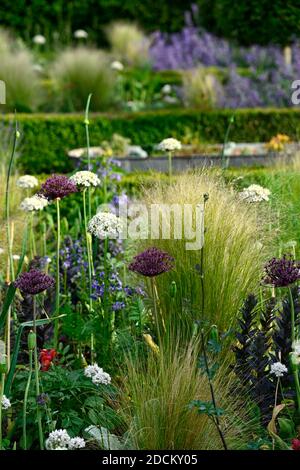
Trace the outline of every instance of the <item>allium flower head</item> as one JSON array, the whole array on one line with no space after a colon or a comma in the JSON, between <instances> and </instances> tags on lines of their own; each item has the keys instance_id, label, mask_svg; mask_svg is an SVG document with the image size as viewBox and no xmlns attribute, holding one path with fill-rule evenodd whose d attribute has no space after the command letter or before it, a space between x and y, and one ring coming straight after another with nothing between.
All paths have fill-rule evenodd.
<instances>
[{"instance_id":1,"label":"allium flower head","mask_svg":"<svg viewBox=\"0 0 300 470\"><path fill-rule=\"evenodd\" d=\"M62 198L72 193L77 192L76 184L72 181L67 176L63 175L53 175L47 179L43 185L42 183L40 194L49 200L53 200L58 198Z\"/></svg>"},{"instance_id":2,"label":"allium flower head","mask_svg":"<svg viewBox=\"0 0 300 470\"><path fill-rule=\"evenodd\" d=\"M109 238L114 239L118 238L122 230L122 222L120 218L115 215L111 213L105 212L100 212L93 216L89 222L88 227L89 232L95 236L100 239Z\"/></svg>"},{"instance_id":3,"label":"allium flower head","mask_svg":"<svg viewBox=\"0 0 300 470\"><path fill-rule=\"evenodd\" d=\"M100 185L100 180L98 176L94 173L90 171L79 171L70 177L70 180L76 184L78 186L85 187L89 187L93 186L95 187Z\"/></svg>"},{"instance_id":4,"label":"allium flower head","mask_svg":"<svg viewBox=\"0 0 300 470\"><path fill-rule=\"evenodd\" d=\"M292 450L300 451L300 439L298 439L294 438L296 439L292 439L291 444Z\"/></svg>"},{"instance_id":5,"label":"allium flower head","mask_svg":"<svg viewBox=\"0 0 300 470\"><path fill-rule=\"evenodd\" d=\"M288 372L288 370L286 366L280 362L276 362L271 365L270 374L274 375L278 378L283 376L284 374Z\"/></svg>"},{"instance_id":6,"label":"allium flower head","mask_svg":"<svg viewBox=\"0 0 300 470\"><path fill-rule=\"evenodd\" d=\"M147 249L143 252L135 256L133 261L129 264L129 270L143 275L149 277L153 277L163 273L171 270L174 266L174 258L167 253L155 247L152 247Z\"/></svg>"},{"instance_id":7,"label":"allium flower head","mask_svg":"<svg viewBox=\"0 0 300 470\"><path fill-rule=\"evenodd\" d=\"M16 183L17 186L24 189L31 189L37 186L38 186L38 181L36 177L31 175L24 175L20 177L19 177Z\"/></svg>"},{"instance_id":8,"label":"allium flower head","mask_svg":"<svg viewBox=\"0 0 300 470\"><path fill-rule=\"evenodd\" d=\"M116 60L111 63L111 69L118 71L122 71L124 69L124 65L119 61Z\"/></svg>"},{"instance_id":9,"label":"allium flower head","mask_svg":"<svg viewBox=\"0 0 300 470\"><path fill-rule=\"evenodd\" d=\"M43 35L39 34L37 35L35 35L32 40L33 40L34 44L40 45L44 45L46 43L46 39Z\"/></svg>"},{"instance_id":10,"label":"allium flower head","mask_svg":"<svg viewBox=\"0 0 300 470\"><path fill-rule=\"evenodd\" d=\"M48 200L44 197L41 195L37 194L33 196L25 198L21 203L20 205L20 209L26 212L30 212L37 211L44 209L48 204Z\"/></svg>"},{"instance_id":11,"label":"allium flower head","mask_svg":"<svg viewBox=\"0 0 300 470\"><path fill-rule=\"evenodd\" d=\"M266 285L267 284L271 285L275 287L285 287L290 285L294 283L300 279L300 263L296 261L290 256L285 255L280 259L274 258L269 261L265 266L265 273L266 275L263 281Z\"/></svg>"},{"instance_id":12,"label":"allium flower head","mask_svg":"<svg viewBox=\"0 0 300 470\"><path fill-rule=\"evenodd\" d=\"M55 281L52 277L36 269L31 269L30 271L22 273L15 281L15 287L19 288L22 293L26 294L35 295L46 290L54 285Z\"/></svg>"},{"instance_id":13,"label":"allium flower head","mask_svg":"<svg viewBox=\"0 0 300 470\"><path fill-rule=\"evenodd\" d=\"M68 448L71 439L67 431L63 429L57 429L59 430L52 431L46 441L46 449L49 450L57 450L63 448Z\"/></svg>"},{"instance_id":14,"label":"allium flower head","mask_svg":"<svg viewBox=\"0 0 300 470\"><path fill-rule=\"evenodd\" d=\"M172 138L167 138L163 140L162 140L158 146L158 149L161 150L165 151L170 152L182 149L181 142L176 139Z\"/></svg>"},{"instance_id":15,"label":"allium flower head","mask_svg":"<svg viewBox=\"0 0 300 470\"><path fill-rule=\"evenodd\" d=\"M74 32L74 38L79 39L87 39L88 36L88 32L82 29L79 29Z\"/></svg>"},{"instance_id":16,"label":"allium flower head","mask_svg":"<svg viewBox=\"0 0 300 470\"><path fill-rule=\"evenodd\" d=\"M251 203L261 202L265 201L269 201L269 197L271 193L270 190L261 186L256 184L253 184L248 187L243 189L243 191L239 193L240 198L245 201Z\"/></svg>"},{"instance_id":17,"label":"allium flower head","mask_svg":"<svg viewBox=\"0 0 300 470\"><path fill-rule=\"evenodd\" d=\"M84 374L86 377L91 378L92 382L96 385L103 384L103 385L107 385L111 383L111 377L108 373L104 372L102 368L97 365L99 364L94 364L86 367L85 366Z\"/></svg>"},{"instance_id":18,"label":"allium flower head","mask_svg":"<svg viewBox=\"0 0 300 470\"><path fill-rule=\"evenodd\" d=\"M11 407L11 403L9 399L4 395L2 397L2 409L6 410Z\"/></svg>"},{"instance_id":19,"label":"allium flower head","mask_svg":"<svg viewBox=\"0 0 300 470\"><path fill-rule=\"evenodd\" d=\"M73 437L75 438L71 438L68 445L68 449L70 450L74 450L84 448L86 444L84 439L80 437Z\"/></svg>"}]
</instances>

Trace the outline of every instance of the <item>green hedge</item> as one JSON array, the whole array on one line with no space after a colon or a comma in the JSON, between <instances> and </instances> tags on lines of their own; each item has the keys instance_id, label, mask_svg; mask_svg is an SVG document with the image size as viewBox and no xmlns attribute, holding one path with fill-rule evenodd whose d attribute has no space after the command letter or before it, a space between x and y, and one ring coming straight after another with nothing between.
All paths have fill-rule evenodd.
<instances>
[{"instance_id":1,"label":"green hedge","mask_svg":"<svg viewBox=\"0 0 300 470\"><path fill-rule=\"evenodd\" d=\"M110 115L106 114L95 114L90 116L90 131L91 145L100 145L102 140L110 139L113 133L117 133L131 139L132 143L151 149L151 145L157 143L165 137L172 136L180 139L187 129L194 134L198 134L201 141L213 143L222 142L231 115L234 114L235 121L229 136L229 141L242 142L254 142L267 141L278 132L287 134L295 140L299 136L300 128L300 110L294 109L253 109L249 110L224 110L200 112L196 110L182 110L146 112ZM69 149L85 146L85 132L82 115L46 115L34 114L32 115L18 115L18 120L21 132L20 153L18 164L23 171L38 173L47 172L69 172L73 167L66 154ZM10 126L14 117L10 115L4 115L2 119L5 125Z\"/></svg>"}]
</instances>

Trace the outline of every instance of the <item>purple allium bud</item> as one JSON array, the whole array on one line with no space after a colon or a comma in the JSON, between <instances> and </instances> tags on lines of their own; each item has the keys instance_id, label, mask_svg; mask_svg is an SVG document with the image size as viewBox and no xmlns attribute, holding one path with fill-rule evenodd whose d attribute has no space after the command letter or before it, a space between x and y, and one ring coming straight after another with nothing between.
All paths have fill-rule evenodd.
<instances>
[{"instance_id":1,"label":"purple allium bud","mask_svg":"<svg viewBox=\"0 0 300 470\"><path fill-rule=\"evenodd\" d=\"M129 270L143 275L149 277L153 277L163 273L171 270L174 266L174 258L167 253L155 247L151 247L138 255L134 257L133 261L129 266Z\"/></svg>"},{"instance_id":2,"label":"purple allium bud","mask_svg":"<svg viewBox=\"0 0 300 470\"><path fill-rule=\"evenodd\" d=\"M55 281L52 277L36 269L31 269L30 271L22 273L16 280L14 284L16 288L19 288L22 293L26 294L35 295L46 290L54 285Z\"/></svg>"},{"instance_id":3,"label":"purple allium bud","mask_svg":"<svg viewBox=\"0 0 300 470\"><path fill-rule=\"evenodd\" d=\"M300 262L296 261L290 256L285 255L280 259L274 258L269 261L265 266L265 273L266 275L263 281L265 284L269 284L275 287L285 287L290 285L294 283L300 279Z\"/></svg>"},{"instance_id":4,"label":"purple allium bud","mask_svg":"<svg viewBox=\"0 0 300 470\"><path fill-rule=\"evenodd\" d=\"M77 185L66 176L62 175L56 175L54 174L46 180L44 184L42 184L41 188L40 193L49 200L53 200L58 198L62 198L72 193L77 192Z\"/></svg>"}]
</instances>

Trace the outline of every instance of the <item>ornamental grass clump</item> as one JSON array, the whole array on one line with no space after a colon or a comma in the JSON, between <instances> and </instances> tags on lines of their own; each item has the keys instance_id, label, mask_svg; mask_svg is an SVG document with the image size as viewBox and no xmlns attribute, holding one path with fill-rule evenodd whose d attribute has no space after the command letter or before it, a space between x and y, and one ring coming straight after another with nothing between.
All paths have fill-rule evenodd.
<instances>
[{"instance_id":1,"label":"ornamental grass clump","mask_svg":"<svg viewBox=\"0 0 300 470\"><path fill-rule=\"evenodd\" d=\"M136 361L132 358L127 360L126 378L126 392L131 401L122 407L125 421L129 427L128 436L134 449L143 450L147 449L158 450L221 450L223 447L215 427L207 415L199 415L195 409L190 409L189 404L193 400L211 401L207 377L199 370L198 363L199 345L191 343L181 349L181 337L178 342L174 336L171 348L160 348L159 354L151 353L147 358ZM234 387L234 378L227 369L225 364L222 364L214 380L216 397L218 404L224 411L224 433L229 450L244 448L254 427L247 414L247 398L243 397L243 405L240 397L236 394L232 400L232 391Z\"/></svg>"},{"instance_id":2,"label":"ornamental grass clump","mask_svg":"<svg viewBox=\"0 0 300 470\"><path fill-rule=\"evenodd\" d=\"M179 175L171 185L157 183L154 187L144 190L143 198L148 207L152 204L161 204L163 208L172 209L172 205L189 204L194 208L203 202L203 195L207 193L209 197L205 211L205 246L203 263L205 299L204 311L206 320L222 329L226 329L235 323L237 313L246 295L260 283L262 266L268 257L269 242L264 233L262 225L258 225L255 209L236 199L235 194L225 186L221 175L208 170L203 170L192 173ZM173 325L181 326L187 334L193 329L194 321L201 319L202 301L199 276L196 268L200 262L200 250L187 250L186 242L192 240L185 235L185 222L183 222L182 239L173 239L175 218L169 216L168 211L161 211L160 228L170 229L171 236L167 239L160 238L155 240L155 246L166 252L176 260L174 269L156 279L160 307L165 320L169 318ZM153 240L141 240L133 246L139 251L153 245ZM175 299L170 296L170 285L174 280L177 288ZM256 243L259 239L263 244L263 248Z\"/></svg>"}]
</instances>

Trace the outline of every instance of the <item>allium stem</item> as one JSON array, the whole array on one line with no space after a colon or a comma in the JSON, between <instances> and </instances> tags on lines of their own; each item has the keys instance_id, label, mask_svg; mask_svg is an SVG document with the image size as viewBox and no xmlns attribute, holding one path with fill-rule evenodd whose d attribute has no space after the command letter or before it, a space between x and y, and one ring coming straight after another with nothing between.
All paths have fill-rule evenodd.
<instances>
[{"instance_id":1,"label":"allium stem","mask_svg":"<svg viewBox=\"0 0 300 470\"><path fill-rule=\"evenodd\" d=\"M203 329L202 331L201 329L201 338L203 354L205 368L206 370L206 374L208 379L209 385L212 401L216 414L215 419L213 420L219 434L222 443L224 448L224 450L228 450L224 435L223 434L220 424L215 396L213 385L210 377L210 373L207 356L206 352L206 348Z\"/></svg>"},{"instance_id":2,"label":"allium stem","mask_svg":"<svg viewBox=\"0 0 300 470\"><path fill-rule=\"evenodd\" d=\"M294 344L295 340L295 331L296 327L295 322L295 308L293 296L291 287L288 287L289 298L290 302L291 314L291 337L292 345ZM295 386L297 401L298 413L300 413L300 388L298 367L293 365L293 371Z\"/></svg>"},{"instance_id":3,"label":"allium stem","mask_svg":"<svg viewBox=\"0 0 300 470\"><path fill-rule=\"evenodd\" d=\"M92 94L89 94L88 97L86 105L85 114L85 119L84 124L85 122L86 142L86 147L88 163L88 171L91 171L90 147L89 124L89 111ZM88 209L89 219L91 219L91 192L89 187L88 189Z\"/></svg>"},{"instance_id":4,"label":"allium stem","mask_svg":"<svg viewBox=\"0 0 300 470\"><path fill-rule=\"evenodd\" d=\"M29 351L29 372L27 381L24 395L23 412L23 442L24 450L27 450L27 407L28 397L30 386L32 376L33 368L33 352L31 348Z\"/></svg>"},{"instance_id":5,"label":"allium stem","mask_svg":"<svg viewBox=\"0 0 300 470\"><path fill-rule=\"evenodd\" d=\"M57 223L57 227L56 248L56 288L55 311L55 315L59 317L60 299L60 240L61 236L60 229L60 199L56 198ZM59 330L59 318L56 318L54 326L54 348L56 349L58 348Z\"/></svg>"},{"instance_id":6,"label":"allium stem","mask_svg":"<svg viewBox=\"0 0 300 470\"><path fill-rule=\"evenodd\" d=\"M1 373L1 380L0 397L0 450L3 450L3 446L2 439L3 441L2 430L2 400L4 392L5 377L5 373Z\"/></svg>"},{"instance_id":7,"label":"allium stem","mask_svg":"<svg viewBox=\"0 0 300 470\"><path fill-rule=\"evenodd\" d=\"M168 168L169 178L169 182L171 182L172 174L172 153L170 150L168 153Z\"/></svg>"},{"instance_id":8,"label":"allium stem","mask_svg":"<svg viewBox=\"0 0 300 470\"><path fill-rule=\"evenodd\" d=\"M88 265L89 287L89 302L90 308L92 305L92 279L93 263L91 249L91 245L88 231L87 218L86 197L86 189L84 189L83 192L83 204L84 220L84 224L86 243L87 253Z\"/></svg>"},{"instance_id":9,"label":"allium stem","mask_svg":"<svg viewBox=\"0 0 300 470\"><path fill-rule=\"evenodd\" d=\"M35 373L36 395L36 401L39 395L40 395L39 372L39 367L37 347L37 341L35 342L34 353L34 363ZM41 415L38 403L36 402L37 410L37 418L39 438L40 448L42 450L44 450L44 442L42 424ZM37 297L33 296L33 331L35 335L36 339L37 337L36 318L36 298Z\"/></svg>"}]
</instances>

